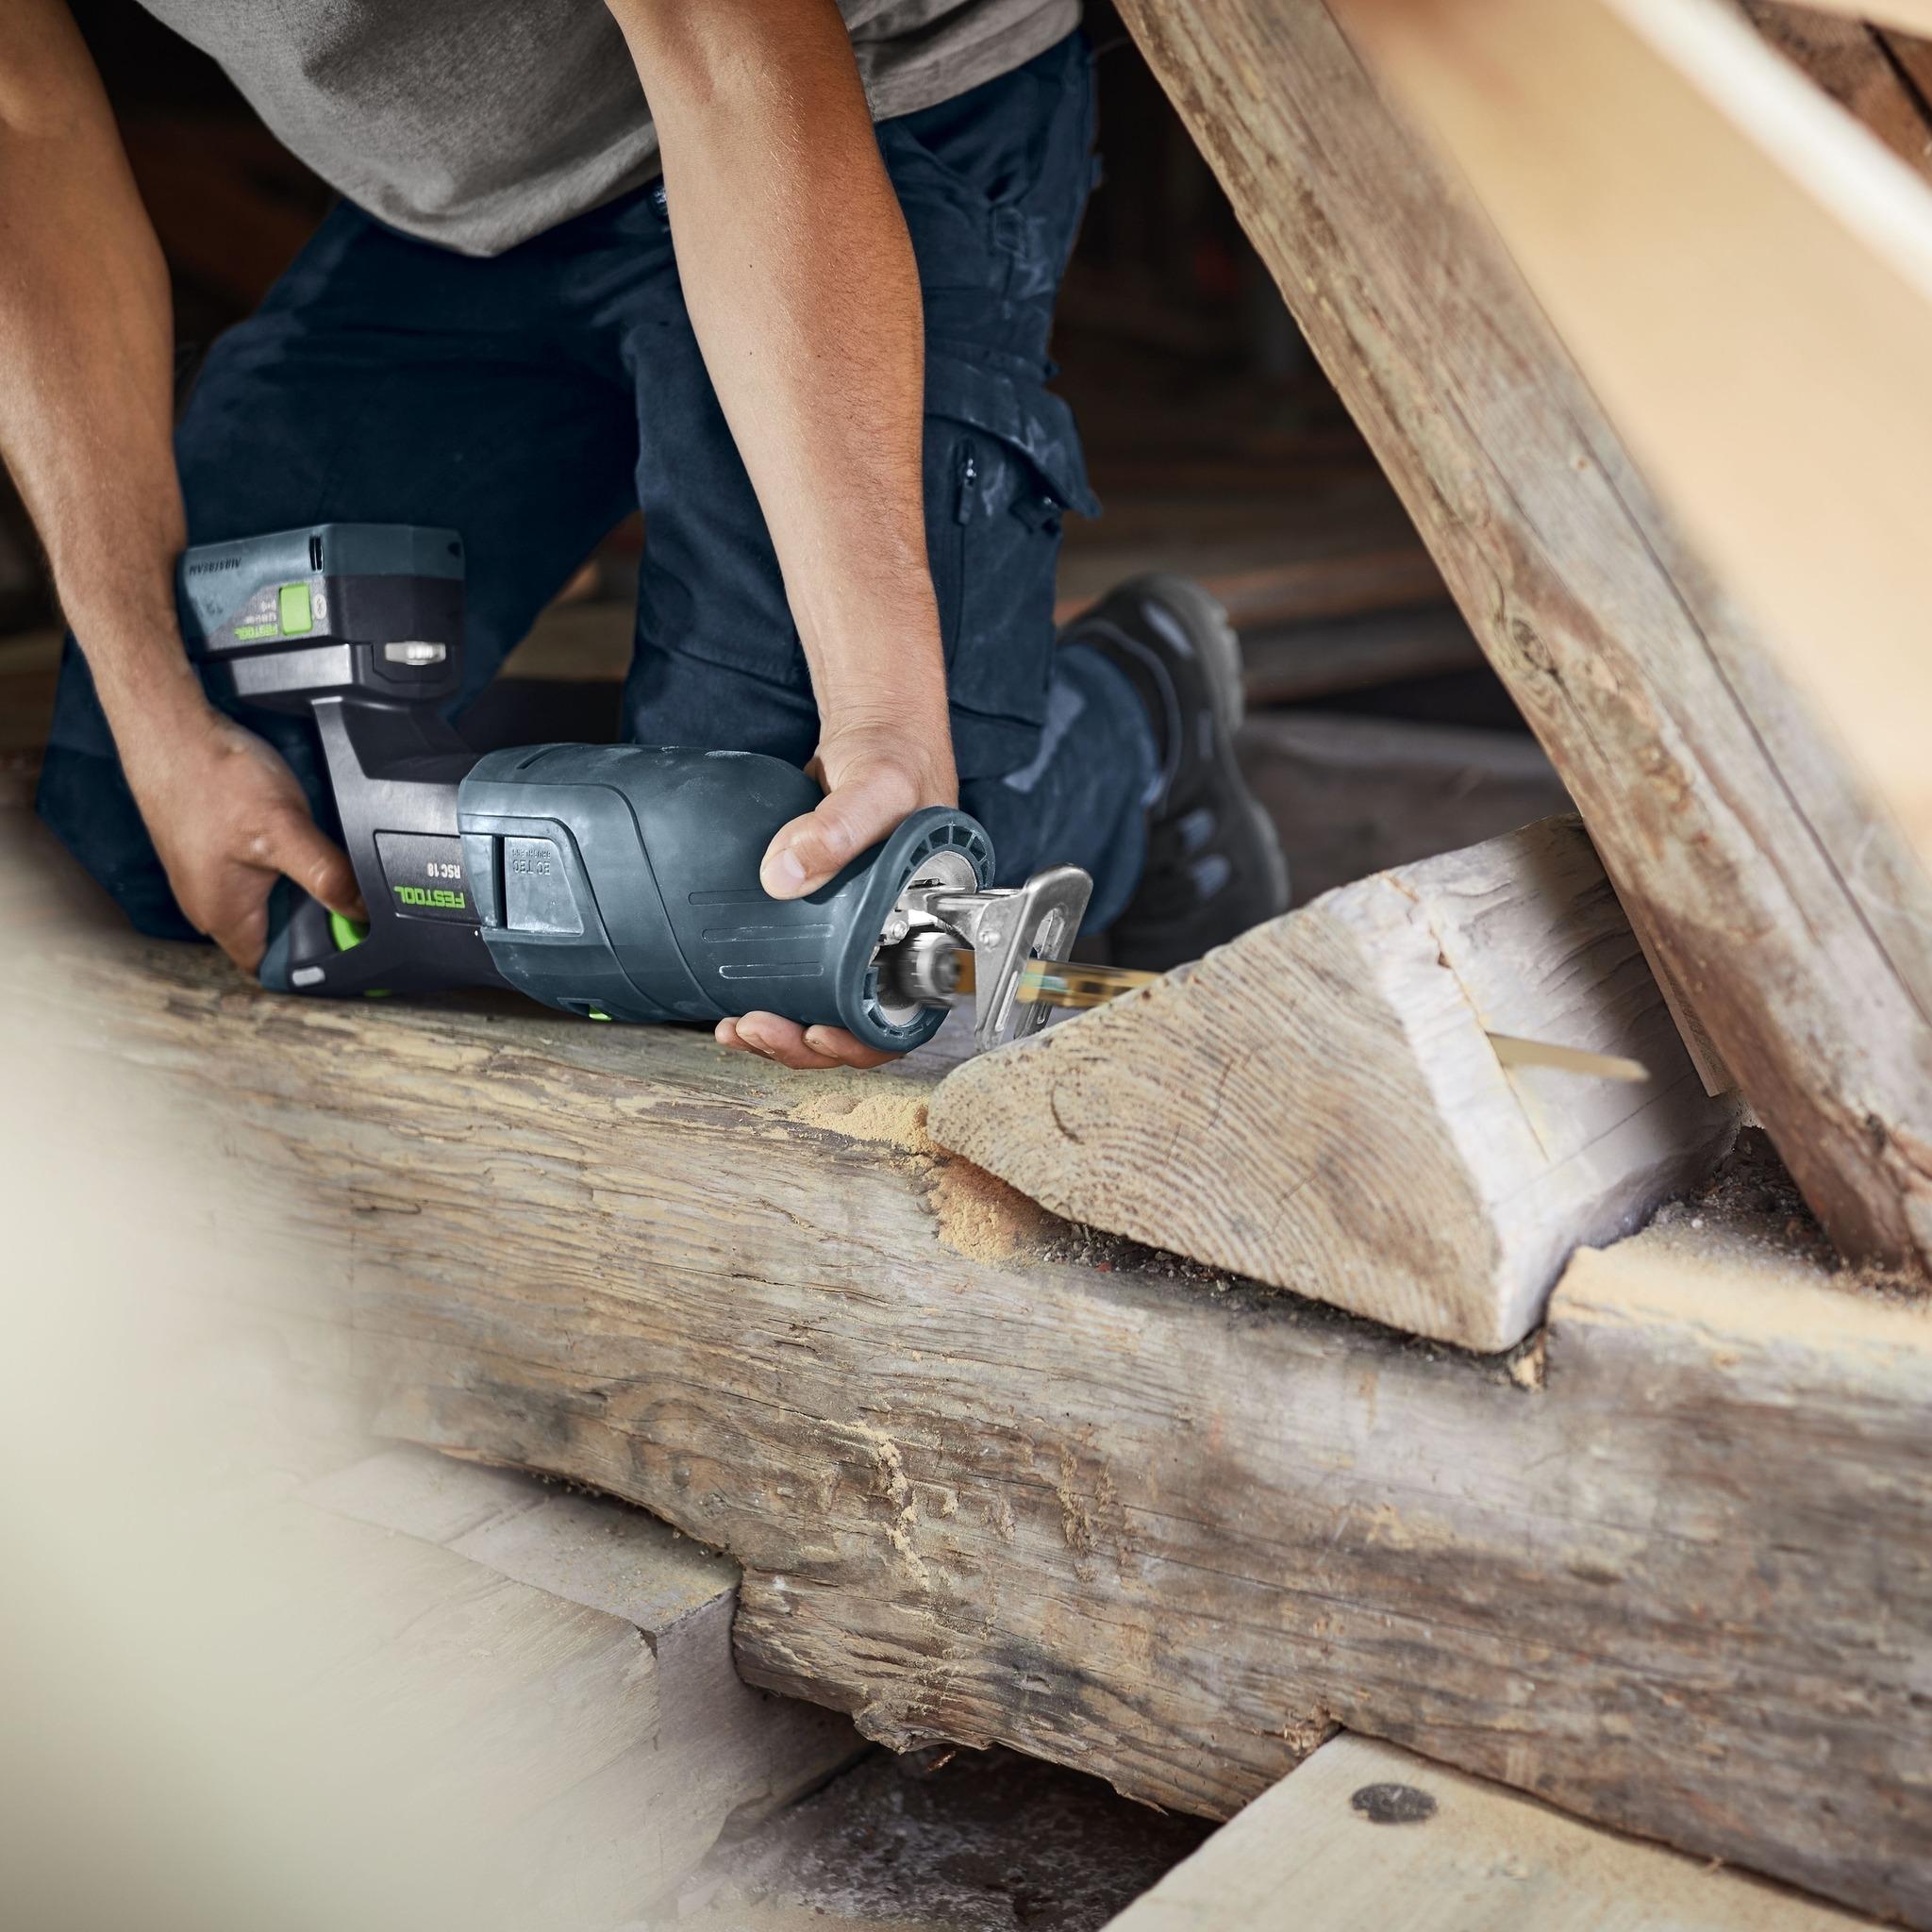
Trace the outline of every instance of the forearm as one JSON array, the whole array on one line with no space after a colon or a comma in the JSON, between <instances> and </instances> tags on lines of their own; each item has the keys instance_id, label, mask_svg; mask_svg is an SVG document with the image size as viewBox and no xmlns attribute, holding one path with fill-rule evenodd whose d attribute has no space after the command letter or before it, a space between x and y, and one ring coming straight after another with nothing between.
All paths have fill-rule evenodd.
<instances>
[{"instance_id":1,"label":"forearm","mask_svg":"<svg viewBox=\"0 0 1932 1932\"><path fill-rule=\"evenodd\" d=\"M56 0L9 0L0 25L0 449L46 548L62 605L82 639L110 718L153 717L200 705L200 693L180 645L172 592L174 560L184 541L183 514L171 447L173 335L166 268L128 171L105 96L71 18Z\"/></svg>"},{"instance_id":2,"label":"forearm","mask_svg":"<svg viewBox=\"0 0 1932 1932\"><path fill-rule=\"evenodd\" d=\"M715 389L766 517L827 729L885 725L922 734L950 774L941 645L927 558L922 484L924 353L921 294L907 227L881 159L843 23L831 0L708 0L702 7L610 0L633 49L659 131L670 215L686 303Z\"/></svg>"}]
</instances>

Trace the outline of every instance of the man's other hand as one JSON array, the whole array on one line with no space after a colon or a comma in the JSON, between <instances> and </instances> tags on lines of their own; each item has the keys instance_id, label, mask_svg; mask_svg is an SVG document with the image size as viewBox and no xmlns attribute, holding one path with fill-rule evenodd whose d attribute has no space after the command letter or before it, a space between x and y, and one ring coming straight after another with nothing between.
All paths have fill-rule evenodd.
<instances>
[{"instance_id":1,"label":"man's other hand","mask_svg":"<svg viewBox=\"0 0 1932 1932\"><path fill-rule=\"evenodd\" d=\"M124 735L124 767L177 901L191 924L216 941L237 965L252 974L260 963L268 939L268 899L277 876L285 876L331 909L358 920L366 916L351 865L342 851L316 827L298 780L279 755L266 742L205 705L182 723Z\"/></svg>"},{"instance_id":2,"label":"man's other hand","mask_svg":"<svg viewBox=\"0 0 1932 1932\"><path fill-rule=\"evenodd\" d=\"M808 770L826 791L815 810L793 820L776 832L762 861L760 878L766 891L778 900L802 897L829 881L844 865L889 836L912 812L925 806L957 804L957 786L943 715L935 729L922 733L906 727L864 725L826 733ZM719 1022L714 1035L721 1043L801 1070L876 1067L897 1057L867 1046L844 1028L818 1025L808 1028L772 1013L756 1012Z\"/></svg>"}]
</instances>

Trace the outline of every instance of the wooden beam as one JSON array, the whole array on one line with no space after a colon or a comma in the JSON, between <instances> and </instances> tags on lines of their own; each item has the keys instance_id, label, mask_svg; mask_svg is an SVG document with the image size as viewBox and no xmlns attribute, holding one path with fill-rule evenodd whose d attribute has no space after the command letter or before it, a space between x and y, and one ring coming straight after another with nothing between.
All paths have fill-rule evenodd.
<instances>
[{"instance_id":1,"label":"wooden beam","mask_svg":"<svg viewBox=\"0 0 1932 1932\"><path fill-rule=\"evenodd\" d=\"M267 1701L290 1734L285 1748L327 1752L351 1735L370 1756L367 1785L341 1824L383 1843L421 1814L418 1863L400 1854L398 1868L464 1923L567 1926L626 1924L685 1881L726 1828L751 1824L835 1773L866 1747L847 1722L813 1705L772 1700L737 1677L730 1641L739 1583L736 1567L638 1509L413 1449L388 1449L321 1479L255 1522L257 1594L209 1607L213 1627L282 1661Z\"/></svg>"},{"instance_id":2,"label":"wooden beam","mask_svg":"<svg viewBox=\"0 0 1932 1932\"><path fill-rule=\"evenodd\" d=\"M252 991L206 949L138 942L17 818L1 841L0 1089L33 1114L36 1185L8 1208L25 1253L56 1258L116 1216L139 1235L143 1298L156 1269L341 1327L392 1433L566 1476L642 1504L744 1565L737 1652L745 1675L849 1709L874 1738L1010 1741L1162 1804L1224 1817L1281 1776L1335 1724L1376 1734L1593 1818L1932 1926L1932 1713L1922 1693L1932 1632L1932 1488L1923 1441L1932 1385L1932 1320L1781 1257L1781 1217L1757 1261L1699 1262L1672 1229L1572 1263L1540 1345L1508 1364L1465 1357L1052 1223L989 1176L932 1150L920 1123L938 1075L916 1060L877 1075L796 1077L674 1030L585 1026L506 1002L314 1004ZM204 1183L156 1186L163 1155Z\"/></svg>"},{"instance_id":3,"label":"wooden beam","mask_svg":"<svg viewBox=\"0 0 1932 1932\"><path fill-rule=\"evenodd\" d=\"M1924 180L1932 180L1932 120L1928 120L1925 99L1881 35L1859 20L1778 0L1738 0L1742 10L1766 42L1790 60Z\"/></svg>"},{"instance_id":4,"label":"wooden beam","mask_svg":"<svg viewBox=\"0 0 1932 1932\"><path fill-rule=\"evenodd\" d=\"M1871 135L1774 56L1721 0L1338 0L1337 14L1370 61L1443 142L1638 458L1916 848L1932 863L1932 786L1919 724L1932 712L1932 674L1916 547L1932 497L1932 192Z\"/></svg>"},{"instance_id":5,"label":"wooden beam","mask_svg":"<svg viewBox=\"0 0 1932 1932\"><path fill-rule=\"evenodd\" d=\"M1574 808L1536 741L1522 733L1322 711L1250 712L1237 741L1245 782L1280 832L1297 905L1380 871L1482 841Z\"/></svg>"},{"instance_id":6,"label":"wooden beam","mask_svg":"<svg viewBox=\"0 0 1932 1932\"><path fill-rule=\"evenodd\" d=\"M1245 691L1250 706L1289 706L1402 681L1439 677L1483 668L1485 659L1465 622L1451 605L1445 603L1410 611L1270 626L1241 637Z\"/></svg>"},{"instance_id":7,"label":"wooden beam","mask_svg":"<svg viewBox=\"0 0 1932 1932\"><path fill-rule=\"evenodd\" d=\"M1540 1321L1549 1290L1575 1247L1627 1232L1713 1167L1736 1136L1735 1106L1707 1096L1602 868L1574 816L1359 881L1255 930L1146 991L956 1070L932 1097L932 1136L1061 1215L1316 1297L1407 1330L1484 1351L1510 1348ZM1652 1071L1642 1086L1501 1062L1491 1032L1630 1058Z\"/></svg>"},{"instance_id":8,"label":"wooden beam","mask_svg":"<svg viewBox=\"0 0 1932 1932\"><path fill-rule=\"evenodd\" d=\"M1185 8L1124 0L1120 10L1214 167L1309 339L1400 491L1474 629L1578 803L1611 877L1838 1241L1851 1253L1893 1257L1932 1254L1932 884L1737 610L1683 547L1480 214L1380 95L1328 7L1316 0L1199 0Z\"/></svg>"},{"instance_id":9,"label":"wooden beam","mask_svg":"<svg viewBox=\"0 0 1932 1932\"><path fill-rule=\"evenodd\" d=\"M1748 1876L1579 1824L1492 1783L1469 1777L1377 1740L1343 1735L1328 1741L1109 1924L1107 1932L1360 1932L1371 1926L1423 1932L1599 1932L1609 1926L1669 1926L1673 1932L1847 1932L1873 1924Z\"/></svg>"}]
</instances>

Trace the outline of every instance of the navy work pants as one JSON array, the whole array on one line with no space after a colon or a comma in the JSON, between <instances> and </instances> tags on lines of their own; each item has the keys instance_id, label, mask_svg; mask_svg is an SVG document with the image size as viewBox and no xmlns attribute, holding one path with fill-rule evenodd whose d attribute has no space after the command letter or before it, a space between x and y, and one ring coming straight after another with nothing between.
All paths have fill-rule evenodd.
<instances>
[{"instance_id":1,"label":"navy work pants","mask_svg":"<svg viewBox=\"0 0 1932 1932\"><path fill-rule=\"evenodd\" d=\"M802 764L812 755L819 724L774 547L707 372L685 308L661 187L606 204L493 258L469 258L397 234L349 204L338 207L255 315L216 341L175 437L191 541L199 544L333 520L454 526L466 541L466 675L455 723L602 536L639 505L647 529L623 724L633 741L764 752ZM1052 305L1091 179L1091 61L1077 34L1015 72L937 107L879 124L876 134L909 227L924 293L926 333L924 494L963 804L991 833L1004 883L1046 863L1075 862L1095 874L1091 927L1107 924L1134 891L1145 851L1141 807L1155 761L1149 724L1124 676L1089 650L1055 650L1051 612L1061 515L1092 505L1071 412L1044 386ZM144 932L190 937L126 788L83 658L70 638L39 803L47 821ZM237 707L235 714L290 758L325 828L335 828L308 722Z\"/></svg>"}]
</instances>

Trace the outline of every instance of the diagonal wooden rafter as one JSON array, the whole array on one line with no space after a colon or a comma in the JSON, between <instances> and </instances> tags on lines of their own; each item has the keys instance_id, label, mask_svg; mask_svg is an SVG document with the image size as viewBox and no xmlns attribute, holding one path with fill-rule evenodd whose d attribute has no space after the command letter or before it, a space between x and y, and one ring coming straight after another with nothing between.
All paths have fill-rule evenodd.
<instances>
[{"instance_id":1,"label":"diagonal wooden rafter","mask_svg":"<svg viewBox=\"0 0 1932 1932\"><path fill-rule=\"evenodd\" d=\"M1932 765L1924 755L1925 721L1932 716L1932 653L1918 548L1932 502L1932 191L1716 0L1337 0L1335 13L1370 62L1453 156L1618 428L1880 802L1932 863Z\"/></svg>"},{"instance_id":2,"label":"diagonal wooden rafter","mask_svg":"<svg viewBox=\"0 0 1932 1932\"><path fill-rule=\"evenodd\" d=\"M1824 729L1789 670L1658 504L1484 215L1378 86L1337 17L1372 0L1198 0L1185 8L1123 0L1124 17L1218 175L1315 349L1396 485L1463 611L1576 799L1625 906L1841 1246L1857 1255L1924 1258L1932 1250L1932 881L1835 731ZM1913 774L1879 760L1910 802Z\"/></svg>"}]
</instances>

